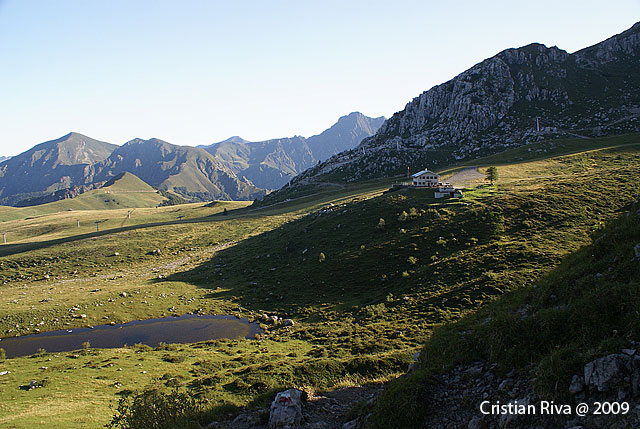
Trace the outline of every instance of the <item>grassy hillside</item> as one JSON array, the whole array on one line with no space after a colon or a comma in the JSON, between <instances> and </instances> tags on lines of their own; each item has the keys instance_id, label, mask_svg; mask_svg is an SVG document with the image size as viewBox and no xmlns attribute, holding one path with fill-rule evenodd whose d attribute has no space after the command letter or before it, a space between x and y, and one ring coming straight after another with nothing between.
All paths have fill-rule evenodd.
<instances>
[{"instance_id":1,"label":"grassy hillside","mask_svg":"<svg viewBox=\"0 0 640 429\"><path fill-rule=\"evenodd\" d=\"M540 397L556 400L561 403L570 403L572 398L568 390L573 374L582 374L584 365L596 358L628 348L640 333L640 326L637 315L640 310L640 265L636 248L640 243L640 205L636 203L628 207L629 211L595 232L592 236L593 242L568 255L559 266L539 279L530 287L519 289L480 311L437 329L421 351L419 369L408 377L395 381L378 401L374 419L374 427L386 428L393 422L393 427L419 427L432 410L422 393L433 381L432 377L457 365L483 360L498 363L502 372L533 366L528 375L535 381L534 386Z\"/></svg>"},{"instance_id":2,"label":"grassy hillside","mask_svg":"<svg viewBox=\"0 0 640 429\"><path fill-rule=\"evenodd\" d=\"M124 392L145 388L177 389L210 401L208 411L227 412L236 406L268 400L276 389L295 386L312 391L390 379L405 371L411 356L431 338L433 330L444 323L464 320L510 291L526 290L573 252L592 242L591 236L637 198L640 175L640 142L623 146L552 157L539 154L539 158L498 166L499 183L467 190L462 201L433 200L427 192L408 190L381 195L381 181L341 188L259 209L247 208L217 214L225 205L164 207L161 216L175 216L180 209L189 220L141 224L99 234L87 234L0 248L0 336L131 320L200 311L260 318L264 312L295 320L295 327L271 326L259 341L229 340L148 349L144 347L52 354L0 361L0 371L12 371L0 380L0 424L26 428L45 420L52 426L100 425L109 421L112 409ZM45 386L29 392L16 388L33 379L46 381ZM86 320L72 317L81 310ZM160 256L149 252L160 248Z\"/></svg>"},{"instance_id":3,"label":"grassy hillside","mask_svg":"<svg viewBox=\"0 0 640 429\"><path fill-rule=\"evenodd\" d=\"M75 198L62 200L36 206L23 207L19 208L6 206L0 206L0 221L23 219L66 211L122 209L156 207L166 199L149 185L131 173L123 173L112 179L99 189L92 190L82 194Z\"/></svg>"},{"instance_id":4,"label":"grassy hillside","mask_svg":"<svg viewBox=\"0 0 640 429\"><path fill-rule=\"evenodd\" d=\"M472 166L482 166L518 163L564 155L611 147L637 144L640 134L636 133L624 134L626 135L592 138L588 139L578 138L547 140L504 151L490 156L452 164L442 168L435 168L428 152L424 158L413 160L402 165L411 165L411 171L415 172L424 168L428 168L445 175L462 168ZM333 182L317 181L311 176L304 184L300 181L294 186L286 186L279 190L268 195L255 205L259 206L277 204L288 200L304 198L315 195L319 193L334 192L336 188L349 188L367 183L378 183L390 186L392 182L407 181L406 175L361 181L356 184L345 183L352 177L343 174L338 170L331 174Z\"/></svg>"}]
</instances>

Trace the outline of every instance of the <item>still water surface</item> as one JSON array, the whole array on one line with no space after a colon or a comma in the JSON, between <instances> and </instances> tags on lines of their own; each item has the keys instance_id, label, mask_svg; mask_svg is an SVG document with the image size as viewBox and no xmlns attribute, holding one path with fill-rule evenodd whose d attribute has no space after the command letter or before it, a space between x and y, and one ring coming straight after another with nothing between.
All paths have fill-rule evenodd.
<instances>
[{"instance_id":1,"label":"still water surface","mask_svg":"<svg viewBox=\"0 0 640 429\"><path fill-rule=\"evenodd\" d=\"M185 315L178 317L170 317L131 322L119 325L103 325L92 328L78 328L48 332L25 336L4 338L0 339L0 348L4 349L8 358L31 355L36 353L38 349L44 349L48 352L62 352L76 350L82 348L82 344L88 341L92 348L119 348L125 345L144 344L154 347L161 342L168 343L192 343L223 338L253 338L262 331L256 323L251 323L246 319L239 319L233 316L217 315Z\"/></svg>"}]
</instances>

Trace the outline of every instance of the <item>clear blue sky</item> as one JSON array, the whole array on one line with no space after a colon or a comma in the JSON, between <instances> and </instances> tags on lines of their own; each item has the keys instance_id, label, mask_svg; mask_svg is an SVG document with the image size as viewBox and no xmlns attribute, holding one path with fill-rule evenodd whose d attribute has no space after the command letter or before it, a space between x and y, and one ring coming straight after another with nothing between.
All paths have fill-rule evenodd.
<instances>
[{"instance_id":1,"label":"clear blue sky","mask_svg":"<svg viewBox=\"0 0 640 429\"><path fill-rule=\"evenodd\" d=\"M15 155L38 143L75 131L119 145L135 137L156 137L181 145L209 144L236 134L250 140L319 133L336 121L339 116L358 110L369 116L391 116L414 97L504 49L539 42L573 52L630 28L640 17L640 0L592 1L452 1L296 1L23 0L0 0L0 77L2 84L0 108L0 155Z\"/></svg>"}]
</instances>

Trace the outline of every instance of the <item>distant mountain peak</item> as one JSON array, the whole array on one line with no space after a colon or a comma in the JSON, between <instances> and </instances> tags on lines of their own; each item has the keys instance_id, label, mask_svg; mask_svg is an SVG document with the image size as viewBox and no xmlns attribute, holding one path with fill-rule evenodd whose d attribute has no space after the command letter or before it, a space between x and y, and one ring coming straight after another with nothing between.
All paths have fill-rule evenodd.
<instances>
[{"instance_id":1,"label":"distant mountain peak","mask_svg":"<svg viewBox=\"0 0 640 429\"><path fill-rule=\"evenodd\" d=\"M76 132L71 132L59 138L41 143L26 151L3 162L0 171L0 204L13 204L46 193L50 193L67 188L75 184L84 185L88 183L84 178L92 169L94 165L106 159L117 146L112 144L96 140Z\"/></svg>"},{"instance_id":2,"label":"distant mountain peak","mask_svg":"<svg viewBox=\"0 0 640 429\"><path fill-rule=\"evenodd\" d=\"M249 141L244 139L239 136L236 135L228 138L219 143L224 143L228 142L233 143L249 143Z\"/></svg>"},{"instance_id":3,"label":"distant mountain peak","mask_svg":"<svg viewBox=\"0 0 640 429\"><path fill-rule=\"evenodd\" d=\"M363 138L373 135L384 122L384 118L370 118L359 112L353 112L339 118L331 127L317 135L306 138L296 134L292 137L279 138L256 142L249 142L236 136L203 148L214 156L240 177L244 177L259 187L267 189L277 189L283 186L294 176L310 166L314 165L339 152L350 149L358 145Z\"/></svg>"},{"instance_id":4,"label":"distant mountain peak","mask_svg":"<svg viewBox=\"0 0 640 429\"><path fill-rule=\"evenodd\" d=\"M354 111L346 115L341 116L338 120L337 123L338 123L349 120L367 119L370 120L381 120L379 119L385 120L384 116L376 117L378 118L369 117L358 111Z\"/></svg>"}]
</instances>

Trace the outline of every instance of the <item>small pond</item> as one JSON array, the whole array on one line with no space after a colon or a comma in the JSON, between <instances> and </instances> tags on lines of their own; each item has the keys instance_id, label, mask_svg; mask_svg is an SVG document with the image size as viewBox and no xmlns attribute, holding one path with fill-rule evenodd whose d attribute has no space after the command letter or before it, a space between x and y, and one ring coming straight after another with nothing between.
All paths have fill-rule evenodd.
<instances>
[{"instance_id":1,"label":"small pond","mask_svg":"<svg viewBox=\"0 0 640 429\"><path fill-rule=\"evenodd\" d=\"M0 348L4 349L8 358L32 355L39 349L44 349L48 352L63 352L81 349L84 342L89 342L91 348L119 348L125 345L144 344L155 347L161 342L169 344L174 343L191 343L224 338L247 338L251 339L262 332L257 323L251 323L246 319L239 319L233 316L217 315L185 315L178 317L170 317L129 322L125 324L115 325L103 325L90 328L77 328L54 331L17 337L0 338Z\"/></svg>"}]
</instances>

